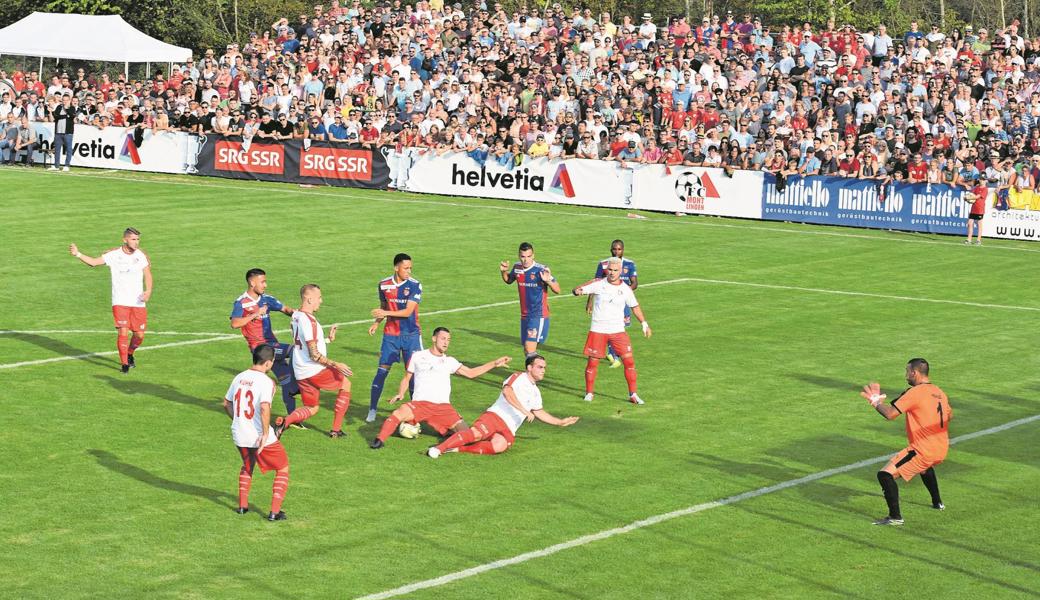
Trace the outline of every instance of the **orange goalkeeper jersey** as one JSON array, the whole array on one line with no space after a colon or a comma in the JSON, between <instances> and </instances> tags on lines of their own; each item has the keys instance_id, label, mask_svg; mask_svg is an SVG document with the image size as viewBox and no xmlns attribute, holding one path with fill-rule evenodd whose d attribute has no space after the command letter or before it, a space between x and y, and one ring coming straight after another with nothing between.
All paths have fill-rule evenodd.
<instances>
[{"instance_id":1,"label":"orange goalkeeper jersey","mask_svg":"<svg viewBox=\"0 0 1040 600\"><path fill-rule=\"evenodd\" d=\"M908 389L890 404L905 415L906 421L906 429L909 446L929 460L940 461L945 458L949 447L948 425L953 413L946 395L936 384L924 383Z\"/></svg>"}]
</instances>

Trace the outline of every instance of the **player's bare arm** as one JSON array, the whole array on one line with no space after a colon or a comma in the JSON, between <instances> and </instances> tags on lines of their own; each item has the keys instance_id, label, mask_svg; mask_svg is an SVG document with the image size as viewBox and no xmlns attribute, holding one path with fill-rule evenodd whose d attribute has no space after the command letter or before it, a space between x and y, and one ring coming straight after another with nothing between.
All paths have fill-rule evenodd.
<instances>
[{"instance_id":1,"label":"player's bare arm","mask_svg":"<svg viewBox=\"0 0 1040 600\"><path fill-rule=\"evenodd\" d=\"M633 275L630 279L629 287L634 291L637 289L638 285L637 277Z\"/></svg>"},{"instance_id":2,"label":"player's bare arm","mask_svg":"<svg viewBox=\"0 0 1040 600\"><path fill-rule=\"evenodd\" d=\"M480 376L495 368L505 366L511 361L511 357L504 356L474 368L462 366L454 373L472 379Z\"/></svg>"},{"instance_id":3,"label":"player's bare arm","mask_svg":"<svg viewBox=\"0 0 1040 600\"><path fill-rule=\"evenodd\" d=\"M413 377L412 373L406 371L397 392L389 401L390 404L394 404L400 401L408 390L409 385Z\"/></svg>"},{"instance_id":4,"label":"player's bare arm","mask_svg":"<svg viewBox=\"0 0 1040 600\"><path fill-rule=\"evenodd\" d=\"M541 271L540 276L543 282L547 284L548 288L554 292L552 293L559 294L561 290L561 288L558 281L554 280L553 276L551 273L550 269L546 268Z\"/></svg>"},{"instance_id":5,"label":"player's bare arm","mask_svg":"<svg viewBox=\"0 0 1040 600\"><path fill-rule=\"evenodd\" d=\"M638 306L632 307L632 312L636 317L641 324L644 337L649 338L652 336L652 330L649 325L642 311L641 307L637 305Z\"/></svg>"},{"instance_id":6,"label":"player's bare arm","mask_svg":"<svg viewBox=\"0 0 1040 600\"><path fill-rule=\"evenodd\" d=\"M258 441L257 452L261 452L267 443L267 436L270 425L270 404L265 402L260 403L261 420L262 424L260 436Z\"/></svg>"},{"instance_id":7,"label":"player's bare arm","mask_svg":"<svg viewBox=\"0 0 1040 600\"><path fill-rule=\"evenodd\" d=\"M261 312L256 312L249 315L245 315L241 317L234 317L230 319L230 326L234 329L239 329L251 322L260 319L263 313ZM265 309L267 307L261 307Z\"/></svg>"},{"instance_id":8,"label":"player's bare arm","mask_svg":"<svg viewBox=\"0 0 1040 600\"><path fill-rule=\"evenodd\" d=\"M383 319L388 317L403 318L409 317L414 313L419 304L410 300L403 309L391 311L380 308L374 309L371 312L372 316L377 319Z\"/></svg>"},{"instance_id":9,"label":"player's bare arm","mask_svg":"<svg viewBox=\"0 0 1040 600\"><path fill-rule=\"evenodd\" d=\"M548 424L561 427L568 427L578 422L580 417L574 416L565 417L561 419L552 415L543 409L538 409L533 411L534 416L541 421Z\"/></svg>"},{"instance_id":10,"label":"player's bare arm","mask_svg":"<svg viewBox=\"0 0 1040 600\"><path fill-rule=\"evenodd\" d=\"M383 318L375 318L374 322L370 326L367 333L371 336L375 334L378 329L379 324L383 321Z\"/></svg>"},{"instance_id":11,"label":"player's bare arm","mask_svg":"<svg viewBox=\"0 0 1040 600\"><path fill-rule=\"evenodd\" d=\"M225 398L223 398L223 407L228 416L233 420L234 416L233 410L232 403Z\"/></svg>"},{"instance_id":12,"label":"player's bare arm","mask_svg":"<svg viewBox=\"0 0 1040 600\"><path fill-rule=\"evenodd\" d=\"M78 259L85 264L92 267L100 266L104 264L104 259L101 257L92 257L81 253L78 249L77 245L73 243L70 246L69 250L71 255Z\"/></svg>"},{"instance_id":13,"label":"player's bare arm","mask_svg":"<svg viewBox=\"0 0 1040 600\"><path fill-rule=\"evenodd\" d=\"M501 261L499 267L501 276L504 282L508 284L512 283L509 276L509 272L511 268L511 264L507 261Z\"/></svg>"},{"instance_id":14,"label":"player's bare arm","mask_svg":"<svg viewBox=\"0 0 1040 600\"><path fill-rule=\"evenodd\" d=\"M139 299L142 302L147 302L152 294L153 282L153 277L149 266L143 269L144 283L144 291L140 294Z\"/></svg>"},{"instance_id":15,"label":"player's bare arm","mask_svg":"<svg viewBox=\"0 0 1040 600\"><path fill-rule=\"evenodd\" d=\"M346 364L333 361L319 352L316 339L307 342L308 351L312 360L320 365L338 370L340 372L347 377L352 376L352 371Z\"/></svg>"},{"instance_id":16,"label":"player's bare arm","mask_svg":"<svg viewBox=\"0 0 1040 600\"><path fill-rule=\"evenodd\" d=\"M508 403L525 416L527 422L532 422L535 418L535 414L524 407L517 397L511 386L504 386L502 392L503 396L507 401Z\"/></svg>"},{"instance_id":17,"label":"player's bare arm","mask_svg":"<svg viewBox=\"0 0 1040 600\"><path fill-rule=\"evenodd\" d=\"M591 296L588 302L588 310L592 311L591 310L592 302L591 294L588 293L584 288L597 281L597 279L593 279L576 287L572 290L572 294L575 296L587 295Z\"/></svg>"},{"instance_id":18,"label":"player's bare arm","mask_svg":"<svg viewBox=\"0 0 1040 600\"><path fill-rule=\"evenodd\" d=\"M338 328L338 325L332 325L327 336L327 342L331 343L331 342L335 341Z\"/></svg>"},{"instance_id":19,"label":"player's bare arm","mask_svg":"<svg viewBox=\"0 0 1040 600\"><path fill-rule=\"evenodd\" d=\"M900 411L894 407L884 402L887 398L887 395L881 393L880 387L877 382L871 382L863 387L863 389L860 393L861 397L865 398L877 411L880 414L888 420L896 419L899 415Z\"/></svg>"}]
</instances>

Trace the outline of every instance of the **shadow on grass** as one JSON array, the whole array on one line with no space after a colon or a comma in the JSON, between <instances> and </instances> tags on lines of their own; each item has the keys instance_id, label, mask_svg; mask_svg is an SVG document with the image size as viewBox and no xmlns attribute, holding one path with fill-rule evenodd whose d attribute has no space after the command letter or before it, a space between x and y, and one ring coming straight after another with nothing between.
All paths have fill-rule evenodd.
<instances>
[{"instance_id":1,"label":"shadow on grass","mask_svg":"<svg viewBox=\"0 0 1040 600\"><path fill-rule=\"evenodd\" d=\"M501 344L512 346L521 346L519 339L519 333L516 335L509 335L501 333L464 328L457 329ZM575 358L584 359L584 356L580 352L576 352L557 346L546 344L539 344L538 349L540 354L556 354Z\"/></svg>"},{"instance_id":2,"label":"shadow on grass","mask_svg":"<svg viewBox=\"0 0 1040 600\"><path fill-rule=\"evenodd\" d=\"M164 478L137 466L124 462L115 455L107 451L98 449L91 449L86 452L94 457L100 466L155 488L205 499L227 509L232 510L238 507L238 499L236 495L188 483L184 483ZM262 515L261 509L254 505L250 504L250 510Z\"/></svg>"},{"instance_id":3,"label":"shadow on grass","mask_svg":"<svg viewBox=\"0 0 1040 600\"><path fill-rule=\"evenodd\" d=\"M855 395L859 393L866 382L857 384L849 381L809 374L789 374L791 378L811 385L843 392Z\"/></svg>"},{"instance_id":4,"label":"shadow on grass","mask_svg":"<svg viewBox=\"0 0 1040 600\"><path fill-rule=\"evenodd\" d=\"M6 338L19 340L39 347L61 356L76 356L90 354L90 352L70 345L61 340L37 334L14 333L5 335ZM85 356L76 360L80 360L112 370L119 370L118 360L107 359L99 356Z\"/></svg>"},{"instance_id":5,"label":"shadow on grass","mask_svg":"<svg viewBox=\"0 0 1040 600\"><path fill-rule=\"evenodd\" d=\"M160 384L134 379L132 373L122 378L113 377L106 375L94 375L97 379L107 384L115 390L125 395L131 396L140 395L159 398L185 405L200 408L225 414L219 395L215 395L212 399L203 399L188 395L167 384Z\"/></svg>"}]
</instances>

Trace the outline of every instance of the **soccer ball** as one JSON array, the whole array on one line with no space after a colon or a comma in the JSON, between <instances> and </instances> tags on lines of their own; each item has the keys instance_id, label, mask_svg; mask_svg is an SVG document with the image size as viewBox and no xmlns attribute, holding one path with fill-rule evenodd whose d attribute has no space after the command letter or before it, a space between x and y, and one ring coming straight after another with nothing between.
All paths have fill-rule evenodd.
<instances>
[{"instance_id":1,"label":"soccer ball","mask_svg":"<svg viewBox=\"0 0 1040 600\"><path fill-rule=\"evenodd\" d=\"M418 423L401 422L397 431L402 438L410 439L414 439L418 437L421 431L421 427Z\"/></svg>"}]
</instances>

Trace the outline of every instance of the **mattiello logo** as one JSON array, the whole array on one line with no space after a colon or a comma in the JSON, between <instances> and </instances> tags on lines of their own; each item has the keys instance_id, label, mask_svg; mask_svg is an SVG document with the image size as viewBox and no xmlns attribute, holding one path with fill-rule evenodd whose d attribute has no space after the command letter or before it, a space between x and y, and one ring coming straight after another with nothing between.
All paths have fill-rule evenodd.
<instances>
[{"instance_id":1,"label":"mattiello logo","mask_svg":"<svg viewBox=\"0 0 1040 600\"><path fill-rule=\"evenodd\" d=\"M685 204L686 210L695 211L703 211L706 198L720 199L720 196L714 184L711 180L707 172L697 173L693 171L683 171L677 177L674 187L677 198Z\"/></svg>"},{"instance_id":2,"label":"mattiello logo","mask_svg":"<svg viewBox=\"0 0 1040 600\"><path fill-rule=\"evenodd\" d=\"M139 154L138 148L131 133L127 133L120 154L120 160L125 162L128 161L134 165L141 165L141 160Z\"/></svg>"},{"instance_id":3,"label":"mattiello logo","mask_svg":"<svg viewBox=\"0 0 1040 600\"><path fill-rule=\"evenodd\" d=\"M558 167L551 183L550 189L553 193L560 194L567 198L573 198L576 196L575 191L565 164L561 163Z\"/></svg>"},{"instance_id":4,"label":"mattiello logo","mask_svg":"<svg viewBox=\"0 0 1040 600\"><path fill-rule=\"evenodd\" d=\"M525 168L506 173L490 172L483 166L478 170L468 170L462 169L456 164L452 164L451 181L453 185L472 187L497 188L528 191L545 191L545 177L529 174L529 169Z\"/></svg>"}]
</instances>

